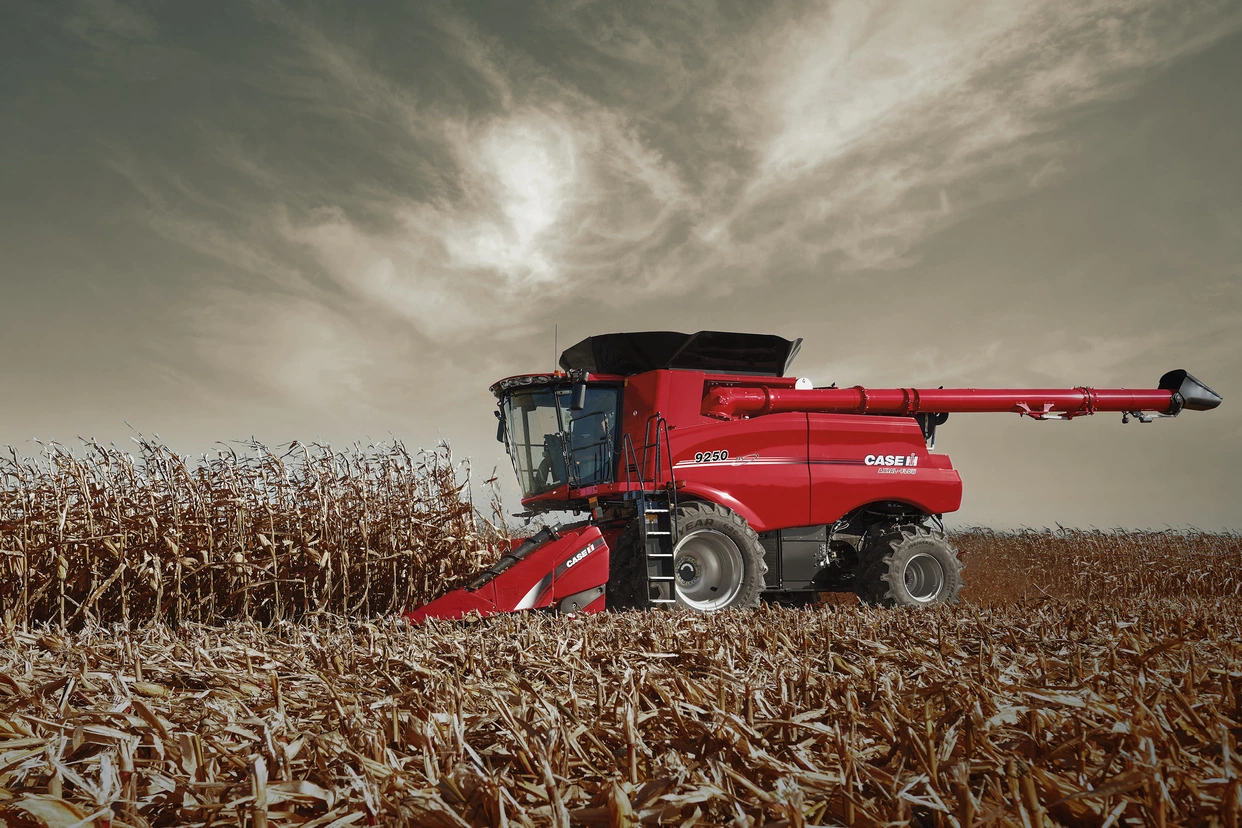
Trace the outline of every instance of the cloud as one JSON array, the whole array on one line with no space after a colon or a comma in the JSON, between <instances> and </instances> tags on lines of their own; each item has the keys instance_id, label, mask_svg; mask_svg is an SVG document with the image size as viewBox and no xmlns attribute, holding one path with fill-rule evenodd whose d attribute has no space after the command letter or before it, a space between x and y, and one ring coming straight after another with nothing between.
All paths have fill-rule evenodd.
<instances>
[{"instance_id":1,"label":"cloud","mask_svg":"<svg viewBox=\"0 0 1242 828\"><path fill-rule=\"evenodd\" d=\"M144 41L153 39L157 35L158 26L151 16L116 0L82 0L77 5L77 13L67 19L65 27L76 36L98 49L105 50L117 48L125 41Z\"/></svg>"},{"instance_id":2,"label":"cloud","mask_svg":"<svg viewBox=\"0 0 1242 828\"><path fill-rule=\"evenodd\" d=\"M546 110L540 113L505 113L476 124L461 123L445 130L458 135L453 151L464 196L455 201L423 201L397 193L380 194L387 220L381 229L371 228L341 207L322 208L297 219L282 211L274 225L276 238L308 249L329 279L350 294L405 319L431 340L521 319L524 305L574 292L577 279L640 254L681 192L676 178L662 169L659 158L645 151L604 114L597 120Z\"/></svg>"},{"instance_id":3,"label":"cloud","mask_svg":"<svg viewBox=\"0 0 1242 828\"><path fill-rule=\"evenodd\" d=\"M549 251L549 233L562 218L578 179L579 151L577 136L567 123L532 114L501 118L489 123L480 135L463 143L462 164L470 173L470 182L490 195L493 212L474 219L447 236L449 266L469 271L481 269L500 274L509 282L519 285L555 281L562 277Z\"/></svg>"},{"instance_id":4,"label":"cloud","mask_svg":"<svg viewBox=\"0 0 1242 828\"><path fill-rule=\"evenodd\" d=\"M1143 338L1136 337L1091 335L1083 336L1068 336L1066 332L1056 332L1058 344L1070 347L1055 347L1038 355L1029 362L1034 371L1061 382L1082 381L1089 376L1096 385L1101 377L1117 376L1117 367L1141 360L1142 355L1165 350L1169 338L1159 332Z\"/></svg>"},{"instance_id":5,"label":"cloud","mask_svg":"<svg viewBox=\"0 0 1242 828\"><path fill-rule=\"evenodd\" d=\"M1014 188L978 186L992 176L1025 181L1030 188L1046 185L1065 164L1066 145L1054 136L1089 104L1127 95L1159 68L1208 46L1242 26L1242 12L1229 5L1107 1L1096 3L946 4L836 3L796 26L768 63L759 99L759 162L728 222L737 228L753 223L757 213L781 212L791 220L754 243L767 250L787 247L795 238L807 262L837 253L838 266L864 268L907 264L906 253L922 240Z\"/></svg>"},{"instance_id":6,"label":"cloud","mask_svg":"<svg viewBox=\"0 0 1242 828\"><path fill-rule=\"evenodd\" d=\"M373 396L365 386L368 364L383 355L375 350L370 337L347 315L325 303L271 294L212 287L197 294L203 301L188 314L193 355L226 385L241 385L254 406L287 406L292 402L300 406L333 406L337 415L355 413L370 407L365 402Z\"/></svg>"},{"instance_id":7,"label":"cloud","mask_svg":"<svg viewBox=\"0 0 1242 828\"><path fill-rule=\"evenodd\" d=\"M1242 16L1228 5L1103 0L1095 3L839 3L765 8L730 18L709 5L644 11L593 4L548 5L523 38L491 30L451 6L435 6L418 21L422 63L405 65L364 37L274 3L255 6L285 39L272 43L269 72L252 73L250 83L286 117L313 116L312 126L288 145L267 146L240 127L203 130L201 156L211 162L197 182L130 159L121 166L154 205L145 220L166 238L241 272L294 303L296 317L319 334L306 348L363 354L378 325L402 324L418 347L437 353L480 331L515 340L554 315L588 306L626 314L645 303L701 292L720 297L749 284L851 271L900 270L917 261L919 243L1016 191L1044 187L1075 168L1065 128L1089 106L1128 94L1153 73L1239 29ZM346 378L366 363L342 356L313 362ZM973 368L928 352L926 370L959 373ZM333 154L338 140L362 154L361 159ZM294 361L292 376L307 372L295 352L277 349ZM224 194L216 179L242 182Z\"/></svg>"},{"instance_id":8,"label":"cloud","mask_svg":"<svg viewBox=\"0 0 1242 828\"><path fill-rule=\"evenodd\" d=\"M348 220L339 210L322 212L312 224L294 225L284 221L278 228L286 240L304 246L312 251L321 268L345 294L357 314L390 314L405 320L421 335L434 339L450 338L454 331L465 332L487 321L487 314L472 315L464 296L476 287L475 283L455 285L452 276L441 267L436 248L443 242L430 235L418 214L398 215L395 222L407 232L381 235L371 234Z\"/></svg>"}]
</instances>

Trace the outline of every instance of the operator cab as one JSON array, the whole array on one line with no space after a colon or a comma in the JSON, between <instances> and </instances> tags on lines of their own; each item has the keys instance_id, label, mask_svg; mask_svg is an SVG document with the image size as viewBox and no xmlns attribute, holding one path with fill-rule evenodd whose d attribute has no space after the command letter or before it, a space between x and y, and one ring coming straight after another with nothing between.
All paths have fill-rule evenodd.
<instances>
[{"instance_id":1,"label":"operator cab","mask_svg":"<svg viewBox=\"0 0 1242 828\"><path fill-rule=\"evenodd\" d=\"M535 375L515 378L499 383L495 391L499 399L497 415L499 419L498 438L504 442L513 463L524 500L566 487L570 490L614 482L619 433L617 427L621 396L620 385L573 382L563 375Z\"/></svg>"},{"instance_id":2,"label":"operator cab","mask_svg":"<svg viewBox=\"0 0 1242 828\"><path fill-rule=\"evenodd\" d=\"M587 338L566 350L559 359L561 372L512 376L490 387L498 402L498 439L506 445L521 487L524 506L534 509L566 509L585 505L586 489L617 483L617 468L623 446L620 411L626 378L659 370L668 370L759 377L781 377L797 353L802 340L789 341L772 335L717 332L684 333L659 331L599 335ZM629 436L639 448L645 445L647 435L640 432ZM640 472L631 457L629 469Z\"/></svg>"}]
</instances>

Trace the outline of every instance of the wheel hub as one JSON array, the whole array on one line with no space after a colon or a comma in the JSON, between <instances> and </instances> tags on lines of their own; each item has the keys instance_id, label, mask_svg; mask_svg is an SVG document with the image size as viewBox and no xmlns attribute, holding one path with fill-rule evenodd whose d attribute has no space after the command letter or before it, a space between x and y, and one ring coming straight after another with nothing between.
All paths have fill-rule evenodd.
<instances>
[{"instance_id":1,"label":"wheel hub","mask_svg":"<svg viewBox=\"0 0 1242 828\"><path fill-rule=\"evenodd\" d=\"M917 553L907 561L904 573L904 584L912 599L921 603L931 603L939 597L945 586L945 576L943 566L934 556L926 553Z\"/></svg>"},{"instance_id":2,"label":"wheel hub","mask_svg":"<svg viewBox=\"0 0 1242 828\"><path fill-rule=\"evenodd\" d=\"M745 575L742 554L736 543L729 536L714 530L699 530L688 534L680 539L674 552L675 585L678 599L685 605L701 612L713 611L728 606L734 599L741 588Z\"/></svg>"},{"instance_id":3,"label":"wheel hub","mask_svg":"<svg viewBox=\"0 0 1242 828\"><path fill-rule=\"evenodd\" d=\"M678 584L684 586L691 586L699 579L701 572L701 568L697 560L690 555L686 555L677 562L677 576Z\"/></svg>"}]
</instances>

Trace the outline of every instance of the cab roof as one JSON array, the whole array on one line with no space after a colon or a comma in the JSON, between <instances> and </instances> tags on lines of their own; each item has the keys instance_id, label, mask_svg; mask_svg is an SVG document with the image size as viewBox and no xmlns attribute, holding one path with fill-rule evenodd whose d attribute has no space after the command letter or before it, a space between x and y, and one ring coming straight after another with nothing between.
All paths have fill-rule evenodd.
<instances>
[{"instance_id":1,"label":"cab roof","mask_svg":"<svg viewBox=\"0 0 1242 828\"><path fill-rule=\"evenodd\" d=\"M563 370L627 376L663 369L704 371L710 373L782 377L799 351L803 339L787 340L776 335L710 331L702 331L691 334L663 331L606 334L589 337L565 350L560 357L559 363Z\"/></svg>"}]
</instances>

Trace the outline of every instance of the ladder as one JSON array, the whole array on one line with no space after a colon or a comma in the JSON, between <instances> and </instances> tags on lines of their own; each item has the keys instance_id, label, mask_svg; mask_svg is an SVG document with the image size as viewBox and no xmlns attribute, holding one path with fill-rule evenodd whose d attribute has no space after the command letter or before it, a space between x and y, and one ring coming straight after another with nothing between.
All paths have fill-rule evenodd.
<instances>
[{"instance_id":1,"label":"ladder","mask_svg":"<svg viewBox=\"0 0 1242 828\"><path fill-rule=\"evenodd\" d=\"M638 501L638 515L647 583L647 599L652 604L675 604L674 533L675 529L673 518L675 506L675 493L655 491L644 494Z\"/></svg>"},{"instance_id":2,"label":"ladder","mask_svg":"<svg viewBox=\"0 0 1242 828\"><path fill-rule=\"evenodd\" d=\"M642 570L646 574L647 600L652 605L676 604L674 553L677 539L674 518L677 507L677 497L667 422L658 412L647 420L641 463L627 433L625 441L627 484L631 483L630 472L637 471L639 487L625 495L635 501L640 530L640 544L643 557ZM651 486L643 476L649 467L649 459L653 461ZM662 471L667 459L667 482Z\"/></svg>"}]
</instances>

